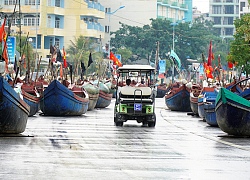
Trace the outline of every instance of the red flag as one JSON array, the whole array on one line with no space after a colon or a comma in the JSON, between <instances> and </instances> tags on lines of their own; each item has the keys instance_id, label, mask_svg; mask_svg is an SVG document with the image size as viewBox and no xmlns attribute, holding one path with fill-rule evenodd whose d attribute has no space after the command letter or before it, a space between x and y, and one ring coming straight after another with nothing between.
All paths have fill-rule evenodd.
<instances>
[{"instance_id":1,"label":"red flag","mask_svg":"<svg viewBox=\"0 0 250 180\"><path fill-rule=\"evenodd\" d=\"M22 62L24 68L26 69L26 57L24 53L21 58L21 62Z\"/></svg>"},{"instance_id":2,"label":"red flag","mask_svg":"<svg viewBox=\"0 0 250 180\"><path fill-rule=\"evenodd\" d=\"M5 16L4 21L0 29L0 42L2 42L4 37L5 31L6 18Z\"/></svg>"},{"instance_id":3,"label":"red flag","mask_svg":"<svg viewBox=\"0 0 250 180\"><path fill-rule=\"evenodd\" d=\"M214 56L212 52L212 41L210 40L209 50L208 54L208 58L207 65L210 66L212 65L212 61L214 58Z\"/></svg>"},{"instance_id":4,"label":"red flag","mask_svg":"<svg viewBox=\"0 0 250 180\"><path fill-rule=\"evenodd\" d=\"M63 60L64 68L67 68L66 55L66 53L63 46Z\"/></svg>"},{"instance_id":5,"label":"red flag","mask_svg":"<svg viewBox=\"0 0 250 180\"><path fill-rule=\"evenodd\" d=\"M213 79L213 73L212 75L213 70L212 66L208 66L207 63L204 63L204 67L205 73L207 78L209 78Z\"/></svg>"},{"instance_id":6,"label":"red flag","mask_svg":"<svg viewBox=\"0 0 250 180\"><path fill-rule=\"evenodd\" d=\"M231 68L229 69L233 68L234 63L233 65L233 63L229 61L228 64L228 68Z\"/></svg>"},{"instance_id":7,"label":"red flag","mask_svg":"<svg viewBox=\"0 0 250 180\"><path fill-rule=\"evenodd\" d=\"M2 56L5 61L6 65L5 70L6 68L7 73L8 71L8 58L7 43L7 34L4 29L3 34L3 38L4 44Z\"/></svg>"},{"instance_id":8,"label":"red flag","mask_svg":"<svg viewBox=\"0 0 250 180\"><path fill-rule=\"evenodd\" d=\"M113 60L113 63L118 66L121 67L122 65L122 64L116 56L111 52L110 53L110 59Z\"/></svg>"}]
</instances>

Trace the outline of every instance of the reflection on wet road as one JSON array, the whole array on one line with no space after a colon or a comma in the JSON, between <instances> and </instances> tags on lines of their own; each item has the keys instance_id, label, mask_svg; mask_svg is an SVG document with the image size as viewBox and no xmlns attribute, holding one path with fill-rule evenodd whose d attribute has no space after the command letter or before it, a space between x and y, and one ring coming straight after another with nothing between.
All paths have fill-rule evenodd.
<instances>
[{"instance_id":1,"label":"reflection on wet road","mask_svg":"<svg viewBox=\"0 0 250 180\"><path fill-rule=\"evenodd\" d=\"M133 121L126 122L123 127L115 127L113 121L113 108L114 100L108 108L89 111L84 115L79 117L53 117L37 115L29 118L26 130L22 135L0 137L1 168L0 175L1 179L120 179L225 179L250 179L249 167L250 167L250 138L235 138L229 137L218 128L209 126L199 118L190 116L183 112L172 112L167 109L164 103L164 99L157 99L156 111L157 117L156 128L143 127L139 124Z\"/></svg>"}]
</instances>

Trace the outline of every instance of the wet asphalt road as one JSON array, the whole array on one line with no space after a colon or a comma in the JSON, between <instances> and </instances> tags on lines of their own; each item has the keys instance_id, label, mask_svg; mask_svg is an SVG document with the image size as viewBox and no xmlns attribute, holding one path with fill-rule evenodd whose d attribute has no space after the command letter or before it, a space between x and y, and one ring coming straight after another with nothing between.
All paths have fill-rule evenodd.
<instances>
[{"instance_id":1,"label":"wet asphalt road","mask_svg":"<svg viewBox=\"0 0 250 180\"><path fill-rule=\"evenodd\" d=\"M0 175L0 179L22 179L61 179L117 179L121 180L134 179L205 179L212 180L217 179L221 180L225 179L240 180L250 179L250 138L243 138L229 137L218 128L211 127L201 120L200 118L191 116L184 112L172 112L165 107L164 98L157 100L156 108L157 116L156 128L143 127L139 124L133 121L126 122L123 127L116 127L113 123L113 112L114 98L112 103L108 108L89 111L84 115L79 117L50 117L37 115L28 119L26 131L20 135L16 136L1 136L0 139L0 160L1 166Z\"/></svg>"}]
</instances>

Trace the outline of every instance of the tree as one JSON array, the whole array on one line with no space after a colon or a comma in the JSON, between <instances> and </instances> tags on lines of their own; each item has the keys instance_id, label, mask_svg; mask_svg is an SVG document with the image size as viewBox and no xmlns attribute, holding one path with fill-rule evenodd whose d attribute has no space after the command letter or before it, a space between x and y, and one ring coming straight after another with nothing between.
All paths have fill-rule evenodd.
<instances>
[{"instance_id":1,"label":"tree","mask_svg":"<svg viewBox=\"0 0 250 180\"><path fill-rule=\"evenodd\" d=\"M79 75L80 72L81 62L83 62L85 67L88 71L87 73L94 72L92 71L97 71L95 66L92 65L92 70L90 65L89 69L88 67L89 55L91 52L93 60L97 60L93 63L95 63L99 64L102 60L102 53L97 51L96 50L99 45L97 44L93 38L88 38L81 35L77 38L75 37L74 41L71 41L71 45L69 47L66 51L69 56L68 58L68 62L71 62L73 66L74 64L74 69L76 69L78 73L75 75Z\"/></svg>"},{"instance_id":2,"label":"tree","mask_svg":"<svg viewBox=\"0 0 250 180\"><path fill-rule=\"evenodd\" d=\"M222 39L218 36L213 28L213 23L202 18L196 19L193 23L185 22L177 22L173 28L170 21L166 19L161 19L151 19L151 25L145 25L141 28L142 27L135 27L124 24L121 24L121 28L115 32L111 32L116 36L113 38L111 38L111 47L118 49L124 47L131 50L133 55L139 56L141 58L145 58L149 61L154 62L155 60L156 48L156 42L159 41L160 46L159 55L161 59L167 58L166 54L172 49L173 45L173 29L174 31L174 50L178 55L182 62L182 66L187 69L188 63L186 60L188 58L201 60L201 55L203 52L206 56L208 53L208 49L210 40L214 41L213 42L213 50L222 52L221 57L224 57L229 53L224 51L229 47L226 47L226 43L222 44ZM221 59L224 63L225 59ZM134 58L129 58L132 60Z\"/></svg>"},{"instance_id":3,"label":"tree","mask_svg":"<svg viewBox=\"0 0 250 180\"><path fill-rule=\"evenodd\" d=\"M122 63L123 65L128 63L128 59L132 56L132 51L126 48L122 48L124 47L121 48L116 51L116 54L121 54L122 59Z\"/></svg>"},{"instance_id":4,"label":"tree","mask_svg":"<svg viewBox=\"0 0 250 180\"><path fill-rule=\"evenodd\" d=\"M250 31L249 27L250 23L250 14L245 14L239 19L235 20L234 24L236 29L236 32L234 36L234 40L231 43L230 51L230 55L228 57L228 61L230 61L235 64L237 64L237 67L242 67L243 65L243 72L244 72L248 75L250 72L250 66L248 62L248 61L250 58L250 53L249 55L250 47Z\"/></svg>"}]
</instances>

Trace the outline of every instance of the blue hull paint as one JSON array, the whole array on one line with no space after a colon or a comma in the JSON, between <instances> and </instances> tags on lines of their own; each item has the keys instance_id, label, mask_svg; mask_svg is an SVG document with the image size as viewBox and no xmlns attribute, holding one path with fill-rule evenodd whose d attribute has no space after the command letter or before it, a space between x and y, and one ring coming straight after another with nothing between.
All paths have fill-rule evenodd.
<instances>
[{"instance_id":1,"label":"blue hull paint","mask_svg":"<svg viewBox=\"0 0 250 180\"><path fill-rule=\"evenodd\" d=\"M85 101L85 102L79 100L74 97L76 96L73 92L58 81L54 79L45 90L42 98L40 102L40 106L41 110L45 115L56 116L75 116L84 114L87 110L89 101Z\"/></svg>"},{"instance_id":2,"label":"blue hull paint","mask_svg":"<svg viewBox=\"0 0 250 180\"><path fill-rule=\"evenodd\" d=\"M25 131L30 108L20 97L15 91L8 83L8 82L3 79L3 77L0 77L0 133L11 133L16 134L21 133Z\"/></svg>"},{"instance_id":3,"label":"blue hull paint","mask_svg":"<svg viewBox=\"0 0 250 180\"><path fill-rule=\"evenodd\" d=\"M190 101L190 92L189 92L185 89L183 89L172 96L168 98L165 95L165 103L170 110L175 111L179 111L186 112L193 111L191 110Z\"/></svg>"},{"instance_id":4,"label":"blue hull paint","mask_svg":"<svg viewBox=\"0 0 250 180\"><path fill-rule=\"evenodd\" d=\"M205 102L204 107L205 115L205 119L208 125L209 124L211 126L218 127L218 124L216 119L215 106L215 102L211 103L213 104L206 104Z\"/></svg>"},{"instance_id":5,"label":"blue hull paint","mask_svg":"<svg viewBox=\"0 0 250 180\"><path fill-rule=\"evenodd\" d=\"M231 92L226 96L225 95L221 95L221 91L216 101L216 107L215 112L216 110L217 121L220 128L223 131L230 135L239 136L250 136L250 105L249 101L248 101L244 103L241 102L246 101L246 99L238 95Z\"/></svg>"},{"instance_id":6,"label":"blue hull paint","mask_svg":"<svg viewBox=\"0 0 250 180\"><path fill-rule=\"evenodd\" d=\"M37 102L31 101L30 99L26 98L24 98L24 100L30 107L30 111L29 116L32 116L36 114L39 110L39 101Z\"/></svg>"}]
</instances>

